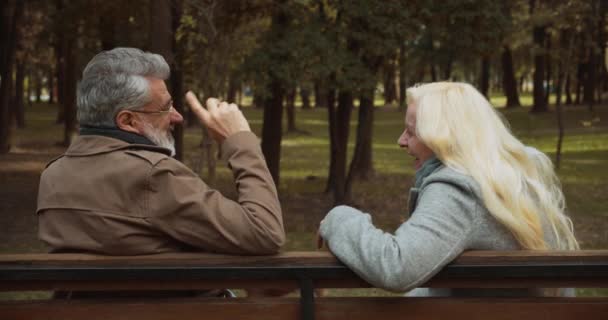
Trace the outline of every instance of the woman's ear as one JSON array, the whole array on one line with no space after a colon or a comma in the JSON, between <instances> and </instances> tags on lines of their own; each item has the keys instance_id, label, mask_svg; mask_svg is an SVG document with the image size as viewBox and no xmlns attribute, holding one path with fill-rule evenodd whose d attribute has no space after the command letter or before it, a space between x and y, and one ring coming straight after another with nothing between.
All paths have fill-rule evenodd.
<instances>
[{"instance_id":1,"label":"woman's ear","mask_svg":"<svg viewBox=\"0 0 608 320\"><path fill-rule=\"evenodd\" d=\"M116 115L115 120L116 126L120 129L124 131L133 132L131 133L141 134L137 128L137 122L138 120L133 113L127 110L122 110Z\"/></svg>"}]
</instances>

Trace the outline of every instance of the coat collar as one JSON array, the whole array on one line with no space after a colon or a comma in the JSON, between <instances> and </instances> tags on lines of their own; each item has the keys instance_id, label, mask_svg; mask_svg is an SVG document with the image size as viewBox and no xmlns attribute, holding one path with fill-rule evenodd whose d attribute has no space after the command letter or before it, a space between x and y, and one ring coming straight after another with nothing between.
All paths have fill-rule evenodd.
<instances>
[{"instance_id":1,"label":"coat collar","mask_svg":"<svg viewBox=\"0 0 608 320\"><path fill-rule=\"evenodd\" d=\"M65 153L64 156L87 156L112 152L117 150L132 149L148 150L165 154L169 156L171 155L171 151L165 148L153 145L139 144L130 143L114 138L97 135L81 135L76 138Z\"/></svg>"}]
</instances>

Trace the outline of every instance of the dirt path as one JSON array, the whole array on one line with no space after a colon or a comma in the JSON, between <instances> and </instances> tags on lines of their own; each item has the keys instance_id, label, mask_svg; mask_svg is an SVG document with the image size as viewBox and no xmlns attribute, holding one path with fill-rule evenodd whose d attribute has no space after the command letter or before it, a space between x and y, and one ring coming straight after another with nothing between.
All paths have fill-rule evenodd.
<instances>
[{"instance_id":1,"label":"dirt path","mask_svg":"<svg viewBox=\"0 0 608 320\"><path fill-rule=\"evenodd\" d=\"M62 148L41 148L33 146L27 148L15 150L8 154L0 156L0 225L2 229L0 233L0 252L23 252L44 250L42 244L37 240L36 229L37 221L35 212L39 177L46 163L61 152Z\"/></svg>"}]
</instances>

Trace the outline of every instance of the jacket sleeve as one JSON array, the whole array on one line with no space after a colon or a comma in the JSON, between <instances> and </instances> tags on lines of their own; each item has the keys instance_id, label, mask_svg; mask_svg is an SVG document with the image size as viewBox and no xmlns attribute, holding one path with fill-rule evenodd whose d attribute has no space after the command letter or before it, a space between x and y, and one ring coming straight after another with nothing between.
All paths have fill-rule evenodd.
<instances>
[{"instance_id":1,"label":"jacket sleeve","mask_svg":"<svg viewBox=\"0 0 608 320\"><path fill-rule=\"evenodd\" d=\"M402 224L394 235L386 233L372 225L370 216L350 207L343 206L332 209L323 221L320 227L321 236L326 240L331 251L345 264L361 277L375 286L398 292L403 292L416 287L425 282L466 249L470 233L475 223L475 211L477 204L470 191L464 190L459 187L444 183L431 183L422 192L416 209L409 220Z\"/></svg>"},{"instance_id":2,"label":"jacket sleeve","mask_svg":"<svg viewBox=\"0 0 608 320\"><path fill-rule=\"evenodd\" d=\"M276 188L263 157L258 138L251 132L240 132L227 138L222 145L222 158L228 161L228 165L234 175L238 196L236 201L224 197L219 191L209 188L196 174L180 163L172 159L163 160L152 168L149 181L149 196L148 200L149 222L161 231L180 241L203 251L238 254L272 254L278 252L285 240L281 209Z\"/></svg>"}]
</instances>

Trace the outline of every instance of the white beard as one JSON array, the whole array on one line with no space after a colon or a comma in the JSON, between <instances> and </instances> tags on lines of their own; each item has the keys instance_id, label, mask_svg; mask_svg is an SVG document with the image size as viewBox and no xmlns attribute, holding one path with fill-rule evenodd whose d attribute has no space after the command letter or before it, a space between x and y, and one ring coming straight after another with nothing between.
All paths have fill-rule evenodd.
<instances>
[{"instance_id":1,"label":"white beard","mask_svg":"<svg viewBox=\"0 0 608 320\"><path fill-rule=\"evenodd\" d=\"M174 138L170 130L163 132L155 128L150 124L144 120L143 125L144 129L143 135L151 141L156 145L170 150L171 152L171 156L175 156L175 143Z\"/></svg>"}]
</instances>

